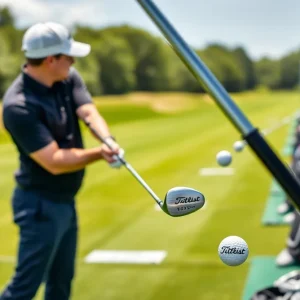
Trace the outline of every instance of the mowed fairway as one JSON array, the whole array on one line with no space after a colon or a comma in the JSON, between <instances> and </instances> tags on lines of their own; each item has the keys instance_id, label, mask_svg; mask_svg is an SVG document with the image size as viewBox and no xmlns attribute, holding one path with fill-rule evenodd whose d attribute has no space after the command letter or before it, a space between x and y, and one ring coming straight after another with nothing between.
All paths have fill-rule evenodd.
<instances>
[{"instance_id":1,"label":"mowed fairway","mask_svg":"<svg viewBox=\"0 0 300 300\"><path fill-rule=\"evenodd\" d=\"M73 291L73 300L161 300L165 299L180 300L240 300L242 294L251 258L256 255L276 255L283 248L289 227L271 228L262 227L260 222L265 205L272 177L248 147L240 154L233 153L233 162L230 167L236 169L233 176L205 177L199 176L199 169L217 167L215 159L217 151L225 149L231 151L233 142L241 136L219 109L207 96L179 94L134 94L118 98L108 97L96 101L118 141L126 150L126 158L162 199L169 189L176 186L188 186L199 190L205 195L207 203L205 208L191 215L180 218L172 218L154 208L154 201L126 169L112 170L103 161L87 167L84 185L78 196L78 207L80 223L80 231L77 273ZM13 173L17 165L17 156L14 148L2 131L0 150L1 179L0 184L0 284L2 288L13 272L17 238L17 228L13 225L10 207L10 195L14 184ZM272 127L286 116L294 114L300 106L300 95L296 93L253 93L232 95L234 99L253 123L261 129ZM95 249L104 250L165 250L169 253L163 263L158 265L85 264L84 257ZM228 267L220 262L217 251L220 241L228 235L239 235L248 242L251 257L240 267ZM267 139L280 156L288 131L289 123L269 135ZM85 129L84 134L87 146L98 145ZM36 299L42 299L41 290Z\"/></svg>"}]
</instances>

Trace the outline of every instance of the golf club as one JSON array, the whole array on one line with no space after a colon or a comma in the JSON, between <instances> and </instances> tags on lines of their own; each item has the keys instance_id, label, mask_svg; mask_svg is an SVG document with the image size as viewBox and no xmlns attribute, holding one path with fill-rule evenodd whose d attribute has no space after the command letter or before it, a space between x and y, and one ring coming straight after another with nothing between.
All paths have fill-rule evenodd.
<instances>
[{"instance_id":1,"label":"golf club","mask_svg":"<svg viewBox=\"0 0 300 300\"><path fill-rule=\"evenodd\" d=\"M247 143L261 161L275 178L282 187L298 209L300 209L300 184L296 177L278 157L260 133L258 129L254 127L239 108L233 101L225 89L205 64L201 60L199 56L192 50L158 8L151 0L136 0L161 31L179 57L199 82L205 90L216 102L218 106L240 132Z\"/></svg>"},{"instance_id":2,"label":"golf club","mask_svg":"<svg viewBox=\"0 0 300 300\"><path fill-rule=\"evenodd\" d=\"M205 198L203 194L196 190L191 188L185 187L175 187L169 190L166 195L164 201L160 200L160 199L147 184L131 165L123 158L117 155L118 159L126 168L137 180L148 192L164 212L169 215L173 217L178 217L187 215L194 212L203 207L205 202ZM90 123L86 122L85 123L99 140L106 145L112 150L112 146L92 127Z\"/></svg>"}]
</instances>

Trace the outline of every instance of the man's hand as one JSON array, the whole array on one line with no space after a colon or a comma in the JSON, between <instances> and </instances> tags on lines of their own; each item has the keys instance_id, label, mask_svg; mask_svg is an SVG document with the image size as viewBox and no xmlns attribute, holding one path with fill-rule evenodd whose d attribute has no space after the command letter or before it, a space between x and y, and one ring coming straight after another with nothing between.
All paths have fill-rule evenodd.
<instances>
[{"instance_id":1,"label":"man's hand","mask_svg":"<svg viewBox=\"0 0 300 300\"><path fill-rule=\"evenodd\" d=\"M102 145L102 154L103 158L107 161L112 168L120 168L122 165L121 161L118 158L118 154L122 159L124 156L125 151L121 148L120 147L113 139L109 137L110 138L106 138L106 142L111 146L111 148L109 147L105 144Z\"/></svg>"},{"instance_id":2,"label":"man's hand","mask_svg":"<svg viewBox=\"0 0 300 300\"><path fill-rule=\"evenodd\" d=\"M125 153L124 149L120 148L119 151L119 153L117 157L117 155L115 155L112 157L116 160L115 161L109 164L111 168L118 168L118 169L123 165L121 161L118 158L119 155L120 158L123 158Z\"/></svg>"}]
</instances>

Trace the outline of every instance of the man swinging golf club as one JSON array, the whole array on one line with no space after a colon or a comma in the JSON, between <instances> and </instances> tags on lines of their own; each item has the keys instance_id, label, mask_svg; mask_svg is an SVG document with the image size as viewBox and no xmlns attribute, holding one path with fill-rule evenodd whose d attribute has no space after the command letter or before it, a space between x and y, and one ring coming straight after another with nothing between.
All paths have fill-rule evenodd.
<instances>
[{"instance_id":1,"label":"man swinging golf club","mask_svg":"<svg viewBox=\"0 0 300 300\"><path fill-rule=\"evenodd\" d=\"M74 265L77 241L77 223L75 203L75 197L82 183L85 168L88 164L103 159L110 163L112 167L120 167L120 162L114 158L119 152L119 147L112 137L105 121L99 114L83 81L77 71L71 67L74 62L74 57L84 57L90 53L90 45L74 41L66 28L58 23L39 23L29 28L24 35L22 49L25 53L26 61L22 71L6 92L3 103L3 121L19 152L20 167L15 175L16 183L12 198L14 222L19 226L20 233L16 272L0 297L1 300L32 300L44 278L46 282L45 300L68 300L71 294L71 284L74 274ZM84 150L78 119L89 122L104 138L111 146L104 145Z\"/></svg>"}]
</instances>

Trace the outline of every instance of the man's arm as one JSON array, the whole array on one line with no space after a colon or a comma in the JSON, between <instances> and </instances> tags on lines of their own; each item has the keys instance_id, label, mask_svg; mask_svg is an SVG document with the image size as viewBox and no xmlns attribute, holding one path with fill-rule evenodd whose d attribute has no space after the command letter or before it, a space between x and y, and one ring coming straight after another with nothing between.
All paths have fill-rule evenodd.
<instances>
[{"instance_id":1,"label":"man's arm","mask_svg":"<svg viewBox=\"0 0 300 300\"><path fill-rule=\"evenodd\" d=\"M71 68L70 75L70 79L72 83L73 89L72 91L74 103L76 108L76 112L79 118L90 125L92 128L104 138L110 137L110 132L107 124L103 117L99 113L96 107L93 103L92 98L83 80L78 72L75 68ZM110 139L109 141L115 150L120 147Z\"/></svg>"},{"instance_id":2,"label":"man's arm","mask_svg":"<svg viewBox=\"0 0 300 300\"><path fill-rule=\"evenodd\" d=\"M78 117L86 123L90 124L93 129L97 132L104 138L108 138L112 136L111 135L107 124L103 117L100 115L96 107L93 103L89 103L81 106L76 110ZM119 148L115 142L114 144L115 148Z\"/></svg>"},{"instance_id":3,"label":"man's arm","mask_svg":"<svg viewBox=\"0 0 300 300\"><path fill-rule=\"evenodd\" d=\"M113 151L104 144L100 147L89 149L60 149L55 141L51 143L42 149L30 154L32 158L47 170L53 174L58 174L76 171L82 169L87 165L98 159L105 159L109 164L115 161L113 155L119 153L119 145L110 139L110 143L114 149ZM99 113L96 107L93 103L88 103L80 106L76 111L78 117L92 126L96 132L100 133L105 138L109 138L110 134L108 126L105 120Z\"/></svg>"},{"instance_id":4,"label":"man's arm","mask_svg":"<svg viewBox=\"0 0 300 300\"><path fill-rule=\"evenodd\" d=\"M103 147L99 147L88 149L70 148L72 149L60 149L55 141L53 141L48 145L41 149L32 153L30 153L30 157L34 160L41 166L49 172L54 175L72 172L77 171L83 169L87 165L95 161L100 159L104 159L110 163L114 161L111 155L116 154L112 151L107 150L103 151Z\"/></svg>"},{"instance_id":5,"label":"man's arm","mask_svg":"<svg viewBox=\"0 0 300 300\"><path fill-rule=\"evenodd\" d=\"M103 149L103 146L90 149L60 149L57 143L53 138L47 127L40 121L35 110L29 105L16 105L12 106L4 107L3 118L5 126L20 148L29 156L50 173L57 174L67 173L83 169L88 164L99 159L104 159L109 163L115 160L111 157L117 153L109 149Z\"/></svg>"},{"instance_id":6,"label":"man's arm","mask_svg":"<svg viewBox=\"0 0 300 300\"><path fill-rule=\"evenodd\" d=\"M104 144L102 145L103 153L106 153L106 151L111 151L112 148L115 154L119 154L122 158L124 155L124 150L119 148L121 147L116 143L114 139L110 134L110 132L107 123L99 113L95 105L91 103L87 103L80 106L76 111L77 115L81 119L86 123L88 123L90 128L94 129L90 131L98 141L100 139L95 135L93 131L97 132L99 134L108 142L111 148L106 145ZM115 155L113 161L109 161L106 159L112 168L120 168L122 164L119 160L116 159Z\"/></svg>"}]
</instances>

